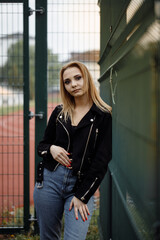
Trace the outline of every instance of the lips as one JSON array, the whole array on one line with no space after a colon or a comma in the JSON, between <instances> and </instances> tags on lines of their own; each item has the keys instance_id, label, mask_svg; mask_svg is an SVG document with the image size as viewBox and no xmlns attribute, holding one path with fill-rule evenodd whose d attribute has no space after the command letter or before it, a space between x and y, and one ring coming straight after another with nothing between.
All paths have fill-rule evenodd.
<instances>
[{"instance_id":1,"label":"lips","mask_svg":"<svg viewBox=\"0 0 160 240\"><path fill-rule=\"evenodd\" d=\"M79 91L81 89L77 89L73 91L71 92L74 93L75 93Z\"/></svg>"}]
</instances>

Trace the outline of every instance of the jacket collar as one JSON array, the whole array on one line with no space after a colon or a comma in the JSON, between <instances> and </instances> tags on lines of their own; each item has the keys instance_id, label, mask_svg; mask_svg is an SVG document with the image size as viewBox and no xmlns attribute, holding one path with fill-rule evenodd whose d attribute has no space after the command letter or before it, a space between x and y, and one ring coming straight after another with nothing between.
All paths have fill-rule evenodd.
<instances>
[{"instance_id":1,"label":"jacket collar","mask_svg":"<svg viewBox=\"0 0 160 240\"><path fill-rule=\"evenodd\" d=\"M97 107L95 103L94 102L90 110L93 112L93 113L102 115L103 114L101 110Z\"/></svg>"},{"instance_id":2,"label":"jacket collar","mask_svg":"<svg viewBox=\"0 0 160 240\"><path fill-rule=\"evenodd\" d=\"M102 111L97 107L95 103L94 102L91 108L81 120L77 126L77 129L84 127L88 125L91 125L95 120L97 115L100 115L98 114L102 115ZM69 118L66 123L64 120L62 115L61 113L59 117L58 117L59 119L68 130L69 130L70 126L71 126L71 122L70 118Z\"/></svg>"}]
</instances>

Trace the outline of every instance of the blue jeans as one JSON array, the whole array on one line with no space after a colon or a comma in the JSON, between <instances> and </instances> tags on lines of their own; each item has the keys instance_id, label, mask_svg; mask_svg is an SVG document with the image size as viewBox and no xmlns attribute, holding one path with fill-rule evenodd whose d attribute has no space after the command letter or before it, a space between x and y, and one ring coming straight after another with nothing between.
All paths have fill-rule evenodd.
<instances>
[{"instance_id":1,"label":"blue jeans","mask_svg":"<svg viewBox=\"0 0 160 240\"><path fill-rule=\"evenodd\" d=\"M37 216L38 221L40 229L40 240L61 240L61 225L63 213L64 213L64 219L65 223L64 232L64 240L85 240L88 229L89 224L94 208L94 202L92 196L87 205L89 209L90 213L88 220L84 222L79 214L78 220L76 220L74 212L74 206L70 212L69 209L70 203L74 195L72 191L74 185L76 181L77 177L72 175L72 170L69 169L61 165L59 165L56 171L51 172L44 168L44 177L43 188L38 189L35 185L34 194L34 200Z\"/></svg>"}]
</instances>

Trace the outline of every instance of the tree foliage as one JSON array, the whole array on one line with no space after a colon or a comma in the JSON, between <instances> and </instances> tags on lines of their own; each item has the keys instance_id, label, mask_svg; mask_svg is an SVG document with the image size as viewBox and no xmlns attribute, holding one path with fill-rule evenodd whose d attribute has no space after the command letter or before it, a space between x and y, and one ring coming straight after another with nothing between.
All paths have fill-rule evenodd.
<instances>
[{"instance_id":1,"label":"tree foliage","mask_svg":"<svg viewBox=\"0 0 160 240\"><path fill-rule=\"evenodd\" d=\"M7 53L7 60L5 64L1 67L0 68L0 82L10 87L18 90L22 90L24 86L23 73L23 41L19 41L9 46ZM61 67L61 64L59 63L58 56L57 54L53 54L51 50L49 48L48 50L48 86L49 88L54 87L59 85L59 71ZM30 99L34 99L35 87L35 48L32 44L29 47L29 64L30 70L29 68L30 76L29 82L30 86Z\"/></svg>"}]
</instances>

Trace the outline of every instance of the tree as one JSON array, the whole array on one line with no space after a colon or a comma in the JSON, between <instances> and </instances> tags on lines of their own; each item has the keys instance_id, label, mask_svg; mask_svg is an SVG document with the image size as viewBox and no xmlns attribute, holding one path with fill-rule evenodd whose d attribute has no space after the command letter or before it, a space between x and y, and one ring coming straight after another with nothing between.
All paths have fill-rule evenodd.
<instances>
[{"instance_id":1,"label":"tree","mask_svg":"<svg viewBox=\"0 0 160 240\"><path fill-rule=\"evenodd\" d=\"M8 85L12 88L19 90L22 90L25 83L24 84L23 77L23 41L18 41L10 46L8 49L7 54L7 60L4 66L0 67L0 82ZM57 86L59 81L59 72L61 65L58 60L58 55L52 53L52 52L49 48L48 51L48 85L49 87L53 86ZM34 99L35 91L35 52L34 50L35 48L32 44L29 48L29 56L30 76L30 80L29 78L30 86L30 99Z\"/></svg>"},{"instance_id":2,"label":"tree","mask_svg":"<svg viewBox=\"0 0 160 240\"><path fill-rule=\"evenodd\" d=\"M50 49L48 49L48 89L56 88L59 89L59 73L62 66L63 65L59 62L58 58L58 55L52 53Z\"/></svg>"}]
</instances>

